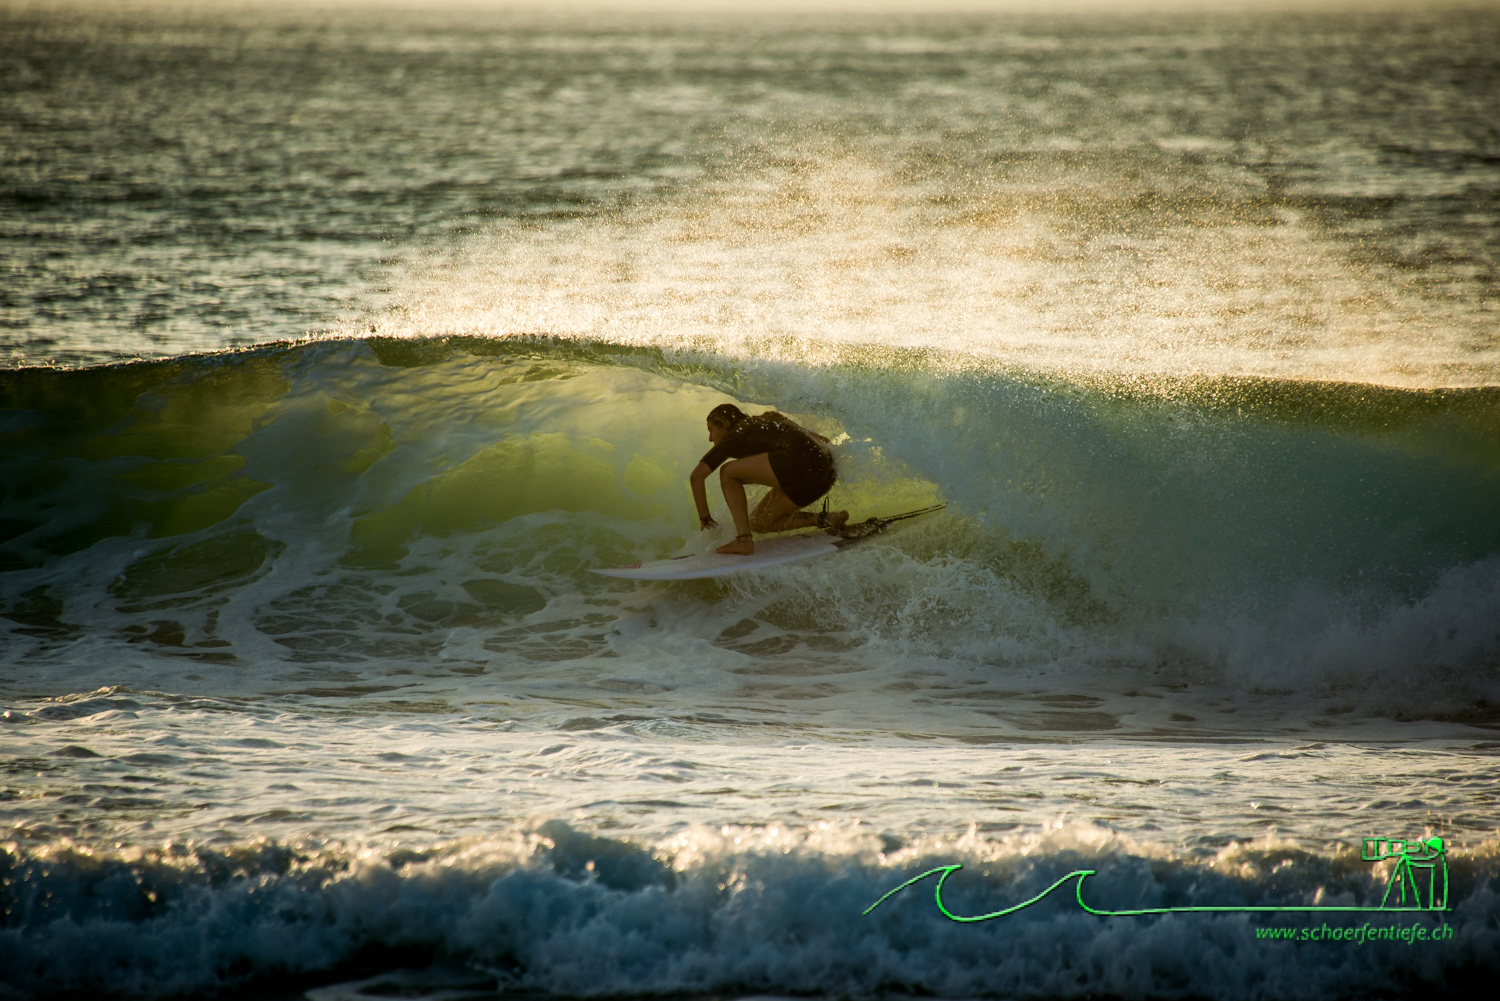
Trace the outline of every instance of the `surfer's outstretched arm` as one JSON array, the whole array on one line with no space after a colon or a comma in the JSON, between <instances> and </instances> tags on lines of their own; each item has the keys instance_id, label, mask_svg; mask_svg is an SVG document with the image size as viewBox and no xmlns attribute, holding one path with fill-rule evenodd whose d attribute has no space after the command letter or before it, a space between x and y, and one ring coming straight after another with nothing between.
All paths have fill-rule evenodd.
<instances>
[{"instance_id":1,"label":"surfer's outstretched arm","mask_svg":"<svg viewBox=\"0 0 1500 1001\"><path fill-rule=\"evenodd\" d=\"M689 478L693 496L700 523L700 531L717 527L717 522L712 518L708 504L705 482L712 471L705 463L701 462L692 470Z\"/></svg>"}]
</instances>

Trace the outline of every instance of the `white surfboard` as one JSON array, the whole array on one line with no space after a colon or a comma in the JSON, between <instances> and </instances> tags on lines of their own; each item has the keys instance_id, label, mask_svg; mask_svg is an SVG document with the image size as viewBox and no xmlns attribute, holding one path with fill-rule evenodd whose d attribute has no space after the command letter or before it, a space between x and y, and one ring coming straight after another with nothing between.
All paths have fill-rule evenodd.
<instances>
[{"instance_id":1,"label":"white surfboard","mask_svg":"<svg viewBox=\"0 0 1500 1001\"><path fill-rule=\"evenodd\" d=\"M619 578L641 580L691 580L717 577L737 572L763 569L782 564L833 554L849 546L879 534L895 522L942 510L946 505L935 506L883 518L871 518L864 522L846 526L842 532L822 531L811 534L788 535L757 539L753 556L721 555L711 550L701 553L611 568L591 569L592 573Z\"/></svg>"}]
</instances>

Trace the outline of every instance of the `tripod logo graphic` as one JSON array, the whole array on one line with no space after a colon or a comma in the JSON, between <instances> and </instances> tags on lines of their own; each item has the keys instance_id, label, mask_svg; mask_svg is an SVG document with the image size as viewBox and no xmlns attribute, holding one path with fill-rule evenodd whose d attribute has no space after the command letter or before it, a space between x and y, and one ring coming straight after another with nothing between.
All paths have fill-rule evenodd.
<instances>
[{"instance_id":1,"label":"tripod logo graphic","mask_svg":"<svg viewBox=\"0 0 1500 1001\"><path fill-rule=\"evenodd\" d=\"M1364 861L1377 862L1389 859L1397 859L1379 909L1446 911L1448 899L1448 871L1445 845L1441 837L1434 836L1424 839L1410 840L1398 839L1364 838L1361 856ZM1422 873L1426 876L1427 902L1422 904ZM1391 904L1393 890L1399 903ZM1411 896L1411 904L1407 903L1408 890Z\"/></svg>"}]
</instances>

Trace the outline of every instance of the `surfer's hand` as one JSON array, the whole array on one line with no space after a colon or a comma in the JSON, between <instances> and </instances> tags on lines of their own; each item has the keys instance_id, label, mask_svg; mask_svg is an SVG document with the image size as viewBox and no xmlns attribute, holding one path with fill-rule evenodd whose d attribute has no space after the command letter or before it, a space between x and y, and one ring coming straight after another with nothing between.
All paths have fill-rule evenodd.
<instances>
[{"instance_id":1,"label":"surfer's hand","mask_svg":"<svg viewBox=\"0 0 1500 1001\"><path fill-rule=\"evenodd\" d=\"M710 516L700 517L700 530L706 530L718 528L717 522Z\"/></svg>"}]
</instances>

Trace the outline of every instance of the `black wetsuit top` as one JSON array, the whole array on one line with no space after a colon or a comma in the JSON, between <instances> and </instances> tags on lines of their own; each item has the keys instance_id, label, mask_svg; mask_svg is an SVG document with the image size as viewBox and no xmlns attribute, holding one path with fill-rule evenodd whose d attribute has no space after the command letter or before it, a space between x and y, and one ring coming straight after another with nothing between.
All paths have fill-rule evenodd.
<instances>
[{"instance_id":1,"label":"black wetsuit top","mask_svg":"<svg viewBox=\"0 0 1500 1001\"><path fill-rule=\"evenodd\" d=\"M767 452L772 469L784 493L800 507L811 504L829 491L837 480L832 453L824 442L790 419L774 411L742 420L703 456L702 461L711 471L730 458L739 459Z\"/></svg>"}]
</instances>

